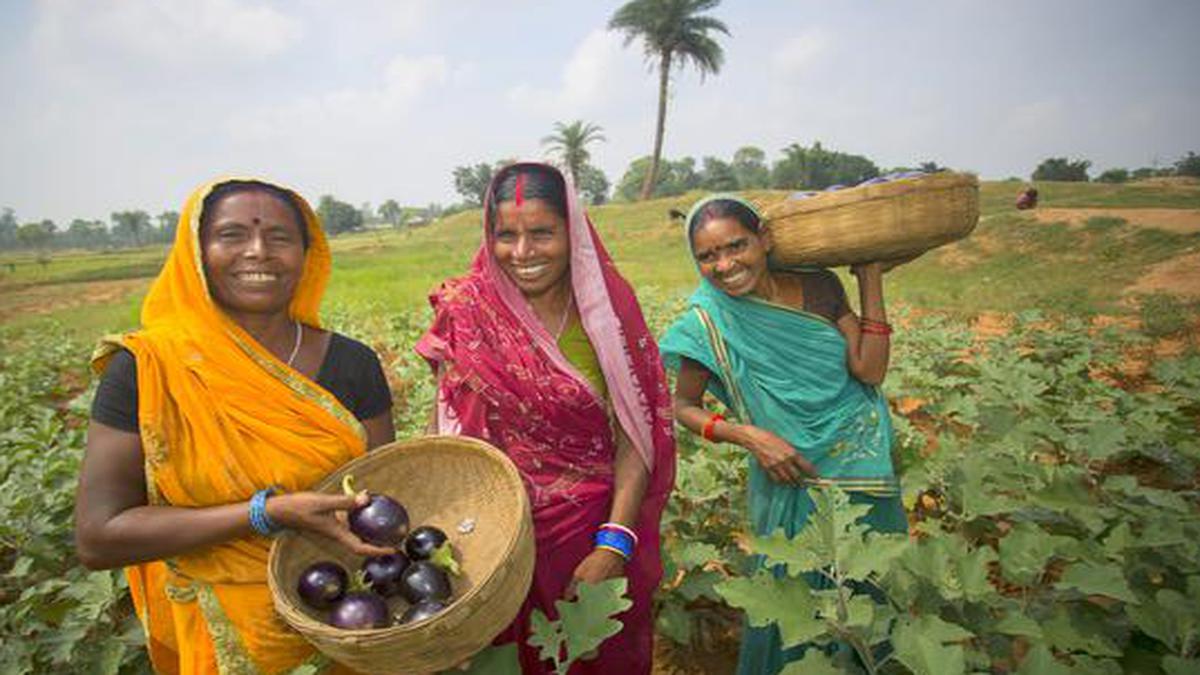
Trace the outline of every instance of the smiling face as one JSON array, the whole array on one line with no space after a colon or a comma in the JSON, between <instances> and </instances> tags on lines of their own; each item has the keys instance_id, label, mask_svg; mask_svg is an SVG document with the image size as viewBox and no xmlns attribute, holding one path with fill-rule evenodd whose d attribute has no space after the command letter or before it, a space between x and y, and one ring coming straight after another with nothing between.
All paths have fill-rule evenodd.
<instances>
[{"instance_id":1,"label":"smiling face","mask_svg":"<svg viewBox=\"0 0 1200 675\"><path fill-rule=\"evenodd\" d=\"M716 217L708 220L696 228L692 235L693 252L701 274L720 290L732 296L739 297L751 294L765 296L769 281L767 258L771 245L769 236L765 233L756 233L732 217Z\"/></svg>"},{"instance_id":2,"label":"smiling face","mask_svg":"<svg viewBox=\"0 0 1200 675\"><path fill-rule=\"evenodd\" d=\"M515 201L501 202L498 207L493 232L492 252L499 266L527 298L537 297L557 288L562 284L569 284L569 243L566 219L554 208L543 199L525 199L519 208Z\"/></svg>"},{"instance_id":3,"label":"smiling face","mask_svg":"<svg viewBox=\"0 0 1200 675\"><path fill-rule=\"evenodd\" d=\"M247 189L225 195L215 202L206 213L201 231L202 258L209 288L215 301L229 314L271 314L286 311L301 277L305 259L304 243L295 209L278 196L264 190Z\"/></svg>"}]
</instances>

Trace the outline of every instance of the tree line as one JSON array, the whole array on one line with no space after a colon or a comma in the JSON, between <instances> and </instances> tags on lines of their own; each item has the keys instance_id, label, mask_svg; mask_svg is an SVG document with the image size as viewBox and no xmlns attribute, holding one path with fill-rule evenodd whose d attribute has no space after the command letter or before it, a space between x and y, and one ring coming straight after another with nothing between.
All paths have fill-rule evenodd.
<instances>
[{"instance_id":1,"label":"tree line","mask_svg":"<svg viewBox=\"0 0 1200 675\"><path fill-rule=\"evenodd\" d=\"M1103 183L1124 183L1131 180L1142 180L1147 178L1177 176L1200 177L1200 154L1190 151L1168 167L1143 167L1131 170L1126 168L1110 168L1099 174L1094 180ZM1034 171L1031 177L1036 181L1086 182L1092 180L1089 173L1092 164L1090 160L1082 159L1069 159L1065 157L1052 157L1042 161Z\"/></svg>"},{"instance_id":2,"label":"tree line","mask_svg":"<svg viewBox=\"0 0 1200 675\"><path fill-rule=\"evenodd\" d=\"M13 209L0 209L0 250L19 251L40 251L66 249L102 250L172 243L180 216L177 211L164 211L154 216L143 210L125 210L112 213L109 220L75 218L64 228L50 219L21 223ZM395 199L388 199L375 209L368 202L357 207L329 195L323 195L317 203L316 211L326 233L333 235L363 230L369 227L389 227L398 229L423 225L441 216L443 209L437 202L424 207L401 206Z\"/></svg>"}]
</instances>

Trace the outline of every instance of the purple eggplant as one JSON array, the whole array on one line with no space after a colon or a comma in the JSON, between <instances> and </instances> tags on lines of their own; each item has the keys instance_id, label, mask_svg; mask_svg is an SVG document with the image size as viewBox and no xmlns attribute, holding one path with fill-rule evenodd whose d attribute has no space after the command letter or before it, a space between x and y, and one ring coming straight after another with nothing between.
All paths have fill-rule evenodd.
<instances>
[{"instance_id":1,"label":"purple eggplant","mask_svg":"<svg viewBox=\"0 0 1200 675\"><path fill-rule=\"evenodd\" d=\"M416 623L432 617L444 611L448 605L440 601L433 600L429 601L424 601L410 606L399 619L399 624Z\"/></svg>"},{"instance_id":2,"label":"purple eggplant","mask_svg":"<svg viewBox=\"0 0 1200 675\"><path fill-rule=\"evenodd\" d=\"M364 560L362 568L366 582L373 591L385 597L390 597L399 593L401 575L409 564L409 558L403 553L399 553L370 557Z\"/></svg>"},{"instance_id":3,"label":"purple eggplant","mask_svg":"<svg viewBox=\"0 0 1200 675\"><path fill-rule=\"evenodd\" d=\"M297 583L297 593L304 602L315 609L327 609L343 598L346 594L349 582L349 578L345 569L337 563L330 561L321 561L312 564L303 570Z\"/></svg>"},{"instance_id":4,"label":"purple eggplant","mask_svg":"<svg viewBox=\"0 0 1200 675\"><path fill-rule=\"evenodd\" d=\"M445 571L428 561L417 561L411 563L401 576L400 591L401 595L411 604L418 604L424 601L448 601L451 596L451 584Z\"/></svg>"},{"instance_id":5,"label":"purple eggplant","mask_svg":"<svg viewBox=\"0 0 1200 675\"><path fill-rule=\"evenodd\" d=\"M441 529L431 526L422 526L413 530L406 539L404 546L410 560L415 561L426 560L456 576L459 574L460 569L446 534Z\"/></svg>"},{"instance_id":6,"label":"purple eggplant","mask_svg":"<svg viewBox=\"0 0 1200 675\"><path fill-rule=\"evenodd\" d=\"M364 541L380 546L397 547L403 542L409 527L409 517L405 507L389 496L376 493L369 493L369 500L366 505L353 507L348 514L349 529ZM354 494L352 475L346 475L343 480L343 489L346 494Z\"/></svg>"},{"instance_id":7,"label":"purple eggplant","mask_svg":"<svg viewBox=\"0 0 1200 675\"><path fill-rule=\"evenodd\" d=\"M368 591L354 591L349 593L334 606L330 614L329 623L337 628L356 630L388 627L390 621L390 617L387 604L381 596Z\"/></svg>"}]
</instances>

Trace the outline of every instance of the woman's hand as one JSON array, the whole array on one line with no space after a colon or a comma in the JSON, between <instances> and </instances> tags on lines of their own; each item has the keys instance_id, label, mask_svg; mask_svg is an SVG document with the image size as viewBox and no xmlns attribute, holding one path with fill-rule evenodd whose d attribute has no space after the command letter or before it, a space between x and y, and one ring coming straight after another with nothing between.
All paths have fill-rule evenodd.
<instances>
[{"instance_id":1,"label":"woman's hand","mask_svg":"<svg viewBox=\"0 0 1200 675\"><path fill-rule=\"evenodd\" d=\"M765 429L750 425L739 425L737 429L737 443L751 452L773 481L790 484L799 484L805 476L816 478L817 474L816 467L790 444L779 436Z\"/></svg>"},{"instance_id":2,"label":"woman's hand","mask_svg":"<svg viewBox=\"0 0 1200 675\"><path fill-rule=\"evenodd\" d=\"M370 498L365 491L352 495L333 495L314 492L287 493L270 497L266 502L267 515L273 521L284 527L311 532L338 542L357 555L374 556L395 553L394 549L372 545L363 541L351 531L345 521L344 512L356 506L364 506Z\"/></svg>"},{"instance_id":3,"label":"woman's hand","mask_svg":"<svg viewBox=\"0 0 1200 675\"><path fill-rule=\"evenodd\" d=\"M599 583L608 579L624 576L626 560L618 553L604 549L594 549L589 555L582 560L573 573L573 577L564 595L568 599L572 599L576 595L578 584L582 582L593 584Z\"/></svg>"}]
</instances>

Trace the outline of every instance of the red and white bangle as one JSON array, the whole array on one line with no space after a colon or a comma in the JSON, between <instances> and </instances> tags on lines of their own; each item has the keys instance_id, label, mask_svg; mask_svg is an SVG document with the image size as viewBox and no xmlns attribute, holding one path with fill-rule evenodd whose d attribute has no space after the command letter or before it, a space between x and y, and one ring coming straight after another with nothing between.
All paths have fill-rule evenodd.
<instances>
[{"instance_id":1,"label":"red and white bangle","mask_svg":"<svg viewBox=\"0 0 1200 675\"><path fill-rule=\"evenodd\" d=\"M713 413L702 428L701 436L706 440L713 441L713 434L716 423L725 419L723 415L717 413Z\"/></svg>"}]
</instances>

